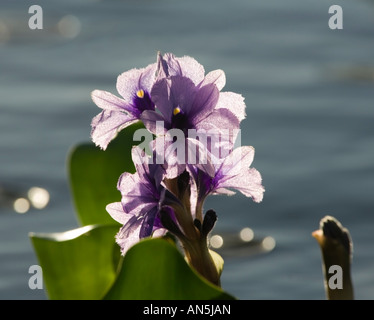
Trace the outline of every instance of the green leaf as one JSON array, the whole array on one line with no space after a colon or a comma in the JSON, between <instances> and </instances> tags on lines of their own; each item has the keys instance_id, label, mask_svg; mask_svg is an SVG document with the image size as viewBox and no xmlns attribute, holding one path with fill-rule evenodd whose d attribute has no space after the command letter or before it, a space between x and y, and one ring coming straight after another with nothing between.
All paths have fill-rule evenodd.
<instances>
[{"instance_id":1,"label":"green leaf","mask_svg":"<svg viewBox=\"0 0 374 320\"><path fill-rule=\"evenodd\" d=\"M175 245L161 238L143 240L131 248L124 257L121 269L115 282L104 299L159 300L195 300L200 299L204 300L213 299L235 299L232 296L226 293L220 288L212 284L203 278L190 268Z\"/></svg>"},{"instance_id":2,"label":"green leaf","mask_svg":"<svg viewBox=\"0 0 374 320\"><path fill-rule=\"evenodd\" d=\"M40 266L42 267L44 283L47 293L50 299L101 299L105 293L111 286L115 280L119 263L121 257L118 245L115 243L114 238L119 229L117 225L113 226L108 225L94 226L91 225L60 233L49 233L45 234L30 233L30 237L38 258Z\"/></svg>"},{"instance_id":3,"label":"green leaf","mask_svg":"<svg viewBox=\"0 0 374 320\"><path fill-rule=\"evenodd\" d=\"M68 158L68 171L71 191L79 222L83 225L100 224L111 224L116 223L105 210L106 206L110 203L120 201L121 197L120 193L117 189L117 183L120 176L123 172L136 172L131 157L131 149L134 144L133 135L136 130L144 127L140 122L122 130L114 140L109 144L108 148L104 151L97 147L92 143L81 144L72 149Z\"/></svg>"}]
</instances>

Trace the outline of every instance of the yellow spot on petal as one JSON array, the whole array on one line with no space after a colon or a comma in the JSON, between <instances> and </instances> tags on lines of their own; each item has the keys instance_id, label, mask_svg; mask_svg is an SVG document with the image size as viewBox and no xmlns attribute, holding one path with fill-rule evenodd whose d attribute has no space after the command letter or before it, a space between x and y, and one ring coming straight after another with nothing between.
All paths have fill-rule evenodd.
<instances>
[{"instance_id":1,"label":"yellow spot on petal","mask_svg":"<svg viewBox=\"0 0 374 320\"><path fill-rule=\"evenodd\" d=\"M144 97L144 91L141 89L136 92L137 97L142 98Z\"/></svg>"},{"instance_id":2,"label":"yellow spot on petal","mask_svg":"<svg viewBox=\"0 0 374 320\"><path fill-rule=\"evenodd\" d=\"M175 109L174 107L173 114L174 116L180 113L181 111L182 110L178 107L176 107Z\"/></svg>"}]
</instances>

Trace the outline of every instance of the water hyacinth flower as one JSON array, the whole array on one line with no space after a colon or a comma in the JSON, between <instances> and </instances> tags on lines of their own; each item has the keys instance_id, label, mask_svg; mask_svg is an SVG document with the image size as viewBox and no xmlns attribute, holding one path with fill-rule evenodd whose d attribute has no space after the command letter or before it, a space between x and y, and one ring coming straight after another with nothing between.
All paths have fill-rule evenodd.
<instances>
[{"instance_id":1,"label":"water hyacinth flower","mask_svg":"<svg viewBox=\"0 0 374 320\"><path fill-rule=\"evenodd\" d=\"M207 196L215 194L222 194L231 195L235 193L232 189L236 190L250 198L255 202L261 202L263 198L264 188L262 185L262 178L259 172L254 168L250 167L254 158L254 148L249 146L243 146L236 149L221 161L212 160L213 155L209 154L208 158L210 159L206 164L188 165L188 169L194 181L195 187L195 193L192 194L194 198L193 201L196 205L196 217L202 220L202 207Z\"/></svg>"},{"instance_id":2,"label":"water hyacinth flower","mask_svg":"<svg viewBox=\"0 0 374 320\"><path fill-rule=\"evenodd\" d=\"M183 191L180 185L174 188L172 181L165 179L165 172L163 167L158 164L151 163L151 157L147 155L140 148L135 146L132 150L132 158L136 168L136 172L132 174L126 172L121 175L117 184L117 188L121 193L121 202L115 202L107 205L106 209L112 218L123 225L116 236L116 241L120 246L122 255L125 255L127 251L130 247L144 238L152 236L155 237L163 236L168 230L179 235L189 232L187 226L192 220L189 208L189 199L185 200L182 194L186 191L187 184L185 182ZM166 220L167 224L162 223Z\"/></svg>"},{"instance_id":3,"label":"water hyacinth flower","mask_svg":"<svg viewBox=\"0 0 374 320\"><path fill-rule=\"evenodd\" d=\"M173 77L164 78L156 82L153 87L151 93L152 99L157 107L157 110L147 110L142 113L141 119L145 125L151 132L156 133L156 122L164 122L165 131L172 129L179 129L188 137L188 129L202 129L208 131L211 129L239 129L239 120L231 111L225 108L216 109L217 104L219 97L219 91L216 85L212 83L201 86L197 86L188 78L181 76L171 76Z\"/></svg>"},{"instance_id":4,"label":"water hyacinth flower","mask_svg":"<svg viewBox=\"0 0 374 320\"><path fill-rule=\"evenodd\" d=\"M167 53L163 56L159 53L157 58L157 62L140 69L132 69L123 73L118 77L116 86L118 91L122 98L116 96L109 92L101 90L94 90L91 95L95 104L104 110L94 117L91 123L91 136L94 143L104 150L106 149L110 141L114 139L119 131L135 122L139 121L144 111L155 111L155 103L151 96L151 91L155 82L160 81L165 78L174 76L186 78L199 88L209 84L214 84L219 91L224 87L226 81L224 72L221 70L216 70L209 73L205 76L205 71L202 65L192 58L187 56L183 57L175 57L172 53ZM219 94L218 99L215 106L218 113L223 112L218 109L225 109L230 111L236 117L239 122L245 117L245 106L243 97L238 94L230 92L224 92ZM176 118L176 122L183 120L177 127L185 127L186 121L184 121L182 116L185 111L176 107L170 112L178 112L178 109L183 113ZM208 110L209 106L204 106L205 114ZM201 112L200 117L204 116L204 112ZM215 114L214 116L219 118L219 115ZM195 123L200 119L194 119ZM148 119L144 114L143 118ZM220 124L216 119L215 123ZM220 123L221 128L224 123Z\"/></svg>"},{"instance_id":5,"label":"water hyacinth flower","mask_svg":"<svg viewBox=\"0 0 374 320\"><path fill-rule=\"evenodd\" d=\"M169 169L167 173L169 178L176 177L185 170L185 165L190 161L186 157L189 153L186 138L200 139L210 152L212 147L231 149L238 134L241 120L245 117L245 104L242 96L231 92L220 92L226 83L225 73L221 70L215 70L205 75L203 67L194 62L189 69L194 70L192 79L185 75L178 61L171 55L166 54L165 58L159 57L159 77L152 87L151 96L155 106L155 110L146 110L141 114L141 119L148 130L160 138L160 134L164 141L160 142L164 146L164 150L158 150L158 154L162 154L163 158L166 162ZM190 62L183 65L186 69ZM177 151L183 155L178 155Z\"/></svg>"},{"instance_id":6,"label":"water hyacinth flower","mask_svg":"<svg viewBox=\"0 0 374 320\"><path fill-rule=\"evenodd\" d=\"M121 202L112 203L107 205L106 209L112 218L123 225L116 236L116 241L119 245L121 249L121 253L124 255L130 247L141 239L151 236L162 236L168 230L181 236L189 236L191 232L189 227L194 225L190 211L189 190L189 184L190 180L188 174L173 180L165 179L165 172L163 167L158 164L150 163L151 157L147 156L139 147L133 147L132 152L132 158L136 168L136 172L132 174L126 172L121 175L117 184L117 188L121 193ZM162 218L162 214L167 215ZM163 225L164 220L167 224Z\"/></svg>"},{"instance_id":7,"label":"water hyacinth flower","mask_svg":"<svg viewBox=\"0 0 374 320\"><path fill-rule=\"evenodd\" d=\"M141 239L150 236L156 231L160 236L166 231L162 226L160 222L159 209L159 204L164 188L161 184L163 174L163 170L161 166L156 164L148 164L147 157L139 148L134 147L132 151L132 157L136 167L136 172L132 174L126 172L121 175L116 188L121 192L122 197L121 202L117 202L107 205L106 209L112 218L123 225L116 237L116 241L119 245L121 249L121 253L124 255L130 247Z\"/></svg>"},{"instance_id":8,"label":"water hyacinth flower","mask_svg":"<svg viewBox=\"0 0 374 320\"><path fill-rule=\"evenodd\" d=\"M122 73L117 80L117 89L122 97L121 99L107 91L97 90L93 91L91 95L93 100L97 106L104 110L94 117L91 123L91 135L93 142L104 150L106 149L110 141L114 139L119 131L128 126L138 121L143 111L148 110L154 110L155 106L150 97L150 92L155 78L156 64L152 64L145 68L141 69L135 69Z\"/></svg>"},{"instance_id":9,"label":"water hyacinth flower","mask_svg":"<svg viewBox=\"0 0 374 320\"><path fill-rule=\"evenodd\" d=\"M215 224L217 217L214 210L208 210L204 215L203 206L206 197L212 194L233 194L233 189L239 191L259 203L262 199L264 190L260 173L251 166L255 150L251 147L234 148L235 137L240 129L240 123L245 117L244 97L232 92L221 92L226 82L225 73L221 70L215 70L206 74L203 66L191 57L176 58L173 54L158 55L157 62L143 69L133 69L119 76L117 82L117 90L123 98L119 98L108 92L96 90L92 93L93 101L104 110L92 120L92 140L104 150L121 129L139 120L143 122L151 137L156 136L150 143L152 155L148 156L140 147L133 147L132 158L137 171L133 174L124 172L119 179L117 187L121 194L121 201L109 204L106 208L111 217L123 225L115 237L123 256L130 247L144 237L163 235L168 231L174 234L181 242L187 260L196 270L213 283L220 285L219 275L208 249L207 236ZM169 148L174 142L171 132L178 132L183 136L181 149L187 156L182 163L175 161L178 157L177 149ZM167 135L172 136L160 150L158 143ZM223 134L217 141L208 135L212 132L218 135ZM223 153L215 153L217 146L225 149ZM205 140L199 134L207 134L209 139ZM164 156L165 162L154 161Z\"/></svg>"},{"instance_id":10,"label":"water hyacinth flower","mask_svg":"<svg viewBox=\"0 0 374 320\"><path fill-rule=\"evenodd\" d=\"M177 58L172 54L168 53L163 56L158 55L158 72L159 76L157 80L168 78L175 76L181 76L190 80L198 89L210 84L214 84L219 91L218 100L215 106L217 110L223 108L229 110L236 117L239 122L245 118L245 107L244 98L239 94L231 92L221 92L226 83L226 77L224 71L220 69L214 70L205 75L204 67L194 59L190 57Z\"/></svg>"},{"instance_id":11,"label":"water hyacinth flower","mask_svg":"<svg viewBox=\"0 0 374 320\"><path fill-rule=\"evenodd\" d=\"M188 56L177 58L172 54L168 53L163 56L159 53L156 63L151 64L144 68L138 69L132 69L123 73L118 76L116 87L122 98L116 96L109 92L101 90L94 90L91 94L92 99L97 106L104 110L94 117L91 123L91 135L93 142L104 150L106 149L110 141L114 139L119 131L139 120L142 113L147 110L155 110L155 106L150 94L152 87L156 80L160 80L167 75L173 76L177 75L186 77L195 83L201 83L204 79L204 68L194 59Z\"/></svg>"},{"instance_id":12,"label":"water hyacinth flower","mask_svg":"<svg viewBox=\"0 0 374 320\"><path fill-rule=\"evenodd\" d=\"M154 85L151 92L152 99L156 106L156 110L147 110L142 113L141 119L148 130L159 137L161 132L167 139L162 142L165 147L162 151L163 156L169 168L167 177L172 178L177 176L185 170L185 165L190 161L185 157L189 154L186 138L193 138L205 136L205 148L210 149L209 134L216 136L220 136L226 141L234 141L233 134L239 131L240 121L228 108L216 108L219 99L220 93L217 87L214 83L208 83L202 86L196 85L189 78L182 76L171 76L157 81ZM160 123L163 127L163 131L158 128ZM179 156L177 152L182 153L182 157ZM219 134L224 130L224 135ZM176 148L172 149L175 142ZM178 141L174 141L175 137Z\"/></svg>"}]
</instances>

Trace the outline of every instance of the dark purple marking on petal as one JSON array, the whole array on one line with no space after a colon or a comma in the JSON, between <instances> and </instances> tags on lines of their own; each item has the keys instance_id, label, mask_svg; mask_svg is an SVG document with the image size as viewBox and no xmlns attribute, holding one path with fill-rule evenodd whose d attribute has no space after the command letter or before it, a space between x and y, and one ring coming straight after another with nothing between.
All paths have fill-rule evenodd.
<instances>
[{"instance_id":1,"label":"dark purple marking on petal","mask_svg":"<svg viewBox=\"0 0 374 320\"><path fill-rule=\"evenodd\" d=\"M122 226L117 236L123 239L129 238L136 230L138 228L142 221L136 216L132 216L127 222L126 224Z\"/></svg>"},{"instance_id":2,"label":"dark purple marking on petal","mask_svg":"<svg viewBox=\"0 0 374 320\"><path fill-rule=\"evenodd\" d=\"M155 106L152 100L151 99L150 94L146 91L141 89L136 92L133 98L133 105L134 109L133 114L138 118L140 118L141 114L146 110L154 110Z\"/></svg>"},{"instance_id":3,"label":"dark purple marking on petal","mask_svg":"<svg viewBox=\"0 0 374 320\"><path fill-rule=\"evenodd\" d=\"M153 230L155 218L157 213L158 212L157 207L155 207L151 209L151 210L144 214L143 222L142 223L139 234L139 238L143 238L147 237L151 235Z\"/></svg>"},{"instance_id":4,"label":"dark purple marking on petal","mask_svg":"<svg viewBox=\"0 0 374 320\"><path fill-rule=\"evenodd\" d=\"M190 113L197 90L197 88L192 81L188 78L180 76L173 76L171 77L162 79L156 82L152 89L151 93L152 99L155 104L157 109L161 112L167 122L171 123L174 115L175 115L181 112L190 118Z\"/></svg>"},{"instance_id":5,"label":"dark purple marking on petal","mask_svg":"<svg viewBox=\"0 0 374 320\"><path fill-rule=\"evenodd\" d=\"M182 110L175 110L172 117L171 126L172 129L180 129L185 135L186 136L188 132L188 129L193 129L194 127L192 121L192 119Z\"/></svg>"}]
</instances>

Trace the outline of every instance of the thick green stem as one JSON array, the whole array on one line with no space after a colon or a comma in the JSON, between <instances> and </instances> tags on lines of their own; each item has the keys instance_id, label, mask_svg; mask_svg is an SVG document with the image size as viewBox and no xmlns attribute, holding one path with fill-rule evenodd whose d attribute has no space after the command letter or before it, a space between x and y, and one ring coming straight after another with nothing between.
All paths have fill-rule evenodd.
<instances>
[{"instance_id":1,"label":"thick green stem","mask_svg":"<svg viewBox=\"0 0 374 320\"><path fill-rule=\"evenodd\" d=\"M215 285L220 286L220 277L218 273L217 268L211 256L208 248L207 241L206 237L201 237L198 239L193 241L189 241L183 244L185 251L186 257L191 266L204 277Z\"/></svg>"},{"instance_id":2,"label":"thick green stem","mask_svg":"<svg viewBox=\"0 0 374 320\"><path fill-rule=\"evenodd\" d=\"M213 227L217 218L214 210L209 210L203 220L203 207L204 199L200 199L196 206L195 222L192 216L190 209L190 181L188 172L185 172L174 179L166 180L165 183L170 191L179 199L179 202L172 204L175 216L179 226L174 223L168 214L162 214L162 221L163 225L177 236L182 243L188 263L199 273L205 278L214 284L220 287L220 276L214 261L209 251L207 241L207 236Z\"/></svg>"},{"instance_id":3,"label":"thick green stem","mask_svg":"<svg viewBox=\"0 0 374 320\"><path fill-rule=\"evenodd\" d=\"M199 203L196 204L196 208L195 215L196 219L200 220L201 224L203 221L203 207L204 199L197 202Z\"/></svg>"}]
</instances>

